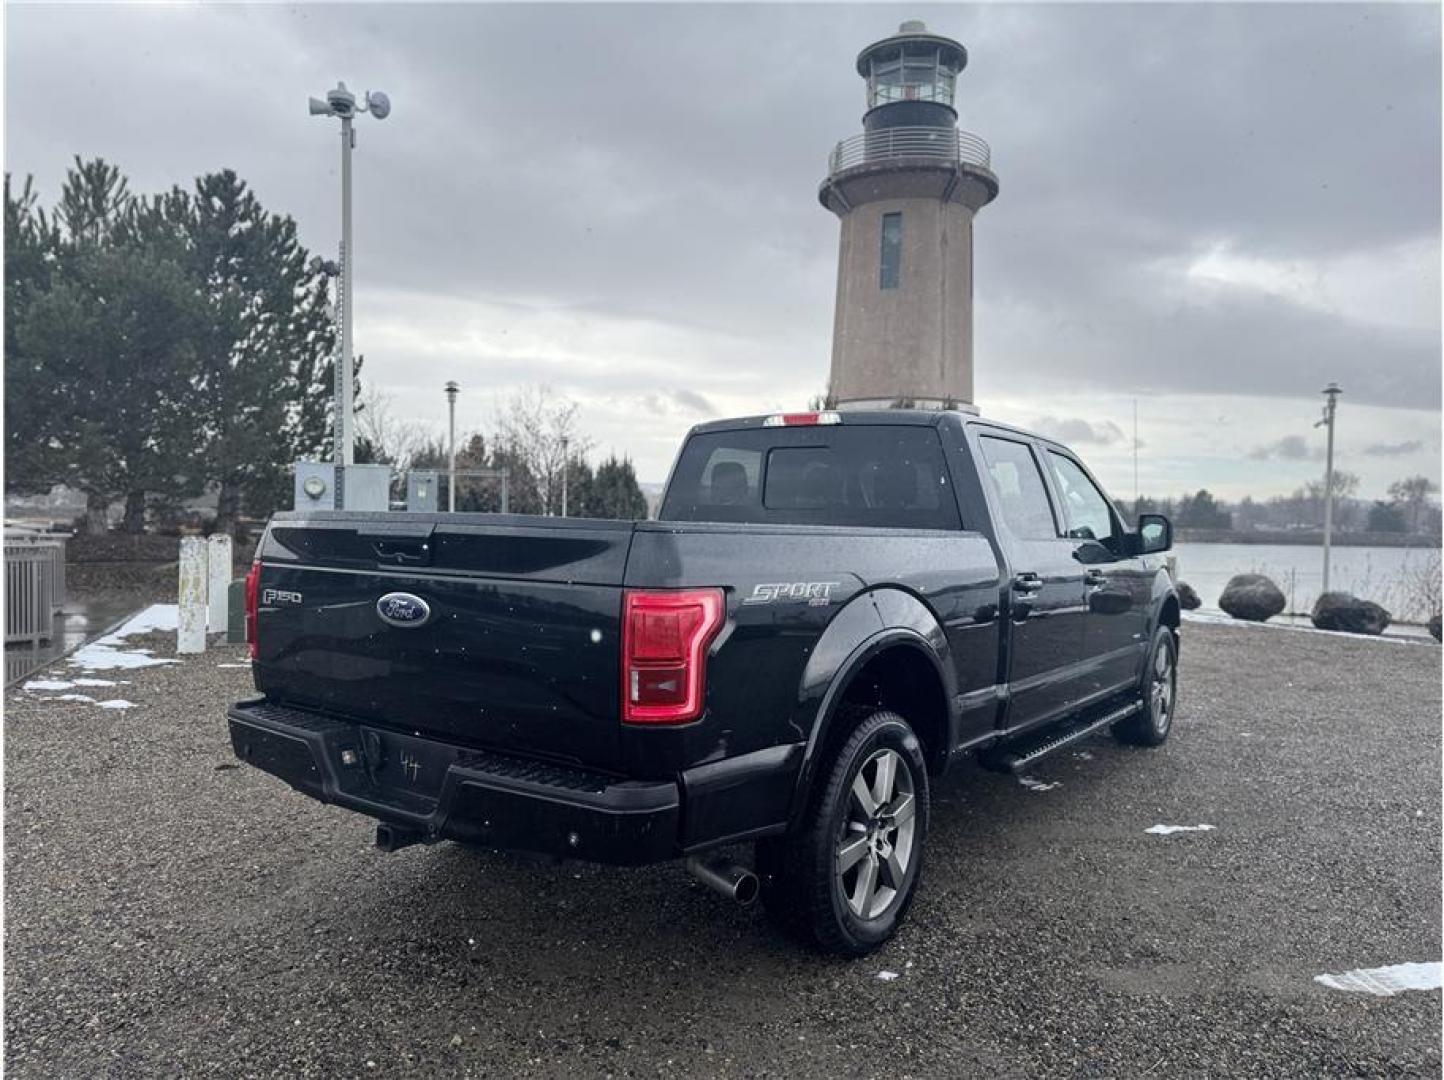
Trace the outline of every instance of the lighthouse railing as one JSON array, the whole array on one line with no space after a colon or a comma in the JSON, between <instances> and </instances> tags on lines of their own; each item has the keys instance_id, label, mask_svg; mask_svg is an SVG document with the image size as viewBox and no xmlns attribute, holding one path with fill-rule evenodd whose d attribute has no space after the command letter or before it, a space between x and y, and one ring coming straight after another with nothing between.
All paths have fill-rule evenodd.
<instances>
[{"instance_id":1,"label":"lighthouse railing","mask_svg":"<svg viewBox=\"0 0 1444 1080\"><path fill-rule=\"evenodd\" d=\"M861 133L839 142L828 159L830 173L858 166L888 162L903 159L921 159L937 162L962 163L986 167L990 166L990 147L981 137L960 130L931 127L896 127Z\"/></svg>"}]
</instances>

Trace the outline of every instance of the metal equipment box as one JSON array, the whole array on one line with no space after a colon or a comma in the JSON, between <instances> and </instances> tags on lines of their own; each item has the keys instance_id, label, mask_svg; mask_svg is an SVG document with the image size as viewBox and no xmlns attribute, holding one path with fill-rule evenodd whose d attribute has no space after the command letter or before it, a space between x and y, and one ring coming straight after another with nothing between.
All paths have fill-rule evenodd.
<instances>
[{"instance_id":1,"label":"metal equipment box","mask_svg":"<svg viewBox=\"0 0 1444 1080\"><path fill-rule=\"evenodd\" d=\"M406 508L409 512L434 512L438 510L438 497L439 493L438 474L435 470L415 470L408 473Z\"/></svg>"},{"instance_id":2,"label":"metal equipment box","mask_svg":"<svg viewBox=\"0 0 1444 1080\"><path fill-rule=\"evenodd\" d=\"M346 465L343 476L341 467L327 462L297 462L295 468L294 507L299 510L322 510L341 509L363 511L388 511L390 506L391 467L387 465ZM337 501L338 480L344 485L341 505Z\"/></svg>"}]
</instances>

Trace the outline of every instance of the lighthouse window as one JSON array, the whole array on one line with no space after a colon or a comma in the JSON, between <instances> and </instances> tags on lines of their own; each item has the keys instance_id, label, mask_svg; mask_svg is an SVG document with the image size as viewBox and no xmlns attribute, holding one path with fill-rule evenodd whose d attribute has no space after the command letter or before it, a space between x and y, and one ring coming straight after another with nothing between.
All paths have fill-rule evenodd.
<instances>
[{"instance_id":1,"label":"lighthouse window","mask_svg":"<svg viewBox=\"0 0 1444 1080\"><path fill-rule=\"evenodd\" d=\"M899 287L902 240L901 234L902 222L902 213L887 213L882 216L880 274L880 289L895 289Z\"/></svg>"}]
</instances>

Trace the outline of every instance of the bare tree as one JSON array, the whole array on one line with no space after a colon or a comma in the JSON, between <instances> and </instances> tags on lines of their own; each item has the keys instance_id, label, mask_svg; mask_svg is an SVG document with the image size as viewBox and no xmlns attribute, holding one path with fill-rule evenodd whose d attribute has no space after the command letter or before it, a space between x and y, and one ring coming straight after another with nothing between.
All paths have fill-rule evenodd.
<instances>
[{"instance_id":1,"label":"bare tree","mask_svg":"<svg viewBox=\"0 0 1444 1080\"><path fill-rule=\"evenodd\" d=\"M1403 507L1407 516L1411 533L1419 531L1421 516L1428 503L1428 497L1436 488L1432 481L1424 475L1416 475L1395 482L1389 485L1388 492L1390 499Z\"/></svg>"},{"instance_id":2,"label":"bare tree","mask_svg":"<svg viewBox=\"0 0 1444 1080\"><path fill-rule=\"evenodd\" d=\"M356 455L359 463L390 463L398 473L404 473L412 469L415 458L433 441L440 442L423 423L400 421L395 416L390 396L373 384L365 384L358 398L359 404L355 419L357 438Z\"/></svg>"},{"instance_id":3,"label":"bare tree","mask_svg":"<svg viewBox=\"0 0 1444 1080\"><path fill-rule=\"evenodd\" d=\"M513 470L527 476L535 487L541 514L557 514L561 508L561 477L566 458L585 458L592 444L578 429L579 405L545 385L520 390L497 409L495 442L500 457L522 468Z\"/></svg>"}]
</instances>

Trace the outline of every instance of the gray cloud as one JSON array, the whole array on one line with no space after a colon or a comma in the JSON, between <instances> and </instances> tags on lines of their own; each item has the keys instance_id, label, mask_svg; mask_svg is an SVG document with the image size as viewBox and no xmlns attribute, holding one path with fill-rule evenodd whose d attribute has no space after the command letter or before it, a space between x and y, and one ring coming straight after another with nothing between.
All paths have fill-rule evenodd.
<instances>
[{"instance_id":1,"label":"gray cloud","mask_svg":"<svg viewBox=\"0 0 1444 1080\"><path fill-rule=\"evenodd\" d=\"M664 391L642 394L640 398L643 407L658 415L684 414L690 416L703 418L718 416L718 410L704 395L685 388L672 388Z\"/></svg>"},{"instance_id":2,"label":"gray cloud","mask_svg":"<svg viewBox=\"0 0 1444 1080\"><path fill-rule=\"evenodd\" d=\"M1034 426L1037 431L1066 444L1079 445L1111 445L1129 441L1118 425L1110 421L1093 422L1080 418L1043 417L1035 421Z\"/></svg>"},{"instance_id":3,"label":"gray cloud","mask_svg":"<svg viewBox=\"0 0 1444 1080\"><path fill-rule=\"evenodd\" d=\"M1396 443L1376 443L1367 446L1360 452L1366 456L1388 458L1405 456L1416 453L1423 449L1423 444L1421 440L1406 440Z\"/></svg>"},{"instance_id":4,"label":"gray cloud","mask_svg":"<svg viewBox=\"0 0 1444 1080\"><path fill-rule=\"evenodd\" d=\"M1325 457L1324 451L1299 435L1287 435L1272 443L1257 447L1249 452L1249 458L1256 460L1308 461L1321 460Z\"/></svg>"},{"instance_id":5,"label":"gray cloud","mask_svg":"<svg viewBox=\"0 0 1444 1080\"><path fill-rule=\"evenodd\" d=\"M1439 311L1399 323L1360 317L1336 281L1308 298L1246 280L1191 279L1185 271L1220 245L1265 264L1314 270L1368 257L1386 266L1396 245L1437 243L1440 229L1440 11L1432 5L971 5L967 7L639 5L340 5L213 7L16 5L7 10L7 169L34 174L51 199L72 153L107 155L145 192L234 166L268 206L295 214L307 245L332 252L337 237L335 123L306 118L304 100L345 76L354 88L385 87L395 103L390 120L357 122L358 342L372 375L403 396L464 354L478 365L464 380L538 378L612 402L614 431L640 406L673 424L657 440L739 401L803 403L827 381L838 223L815 199L832 143L859 130L863 88L851 65L858 49L914 14L968 45L971 62L958 83L961 125L990 141L1002 195L976 221L976 322L979 394L1050 400L1079 386L1120 395L1240 395L1313 398L1322 379L1339 379L1356 403L1436 410L1440 406ZM531 353L496 357L464 339L446 356L426 348L437 328L419 313L385 351L366 345L379 291L399 322L435 298L486 306L486 330L502 336L541 311L573 320ZM565 336L610 321L664 341L648 355L599 333L583 366ZM652 357L676 354L673 343L691 344L660 379ZM1258 460L1298 461L1274 443Z\"/></svg>"}]
</instances>

